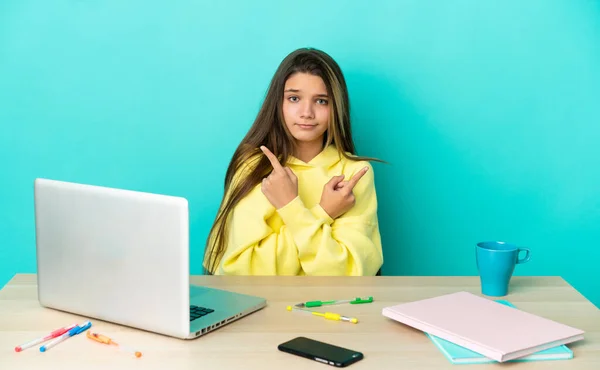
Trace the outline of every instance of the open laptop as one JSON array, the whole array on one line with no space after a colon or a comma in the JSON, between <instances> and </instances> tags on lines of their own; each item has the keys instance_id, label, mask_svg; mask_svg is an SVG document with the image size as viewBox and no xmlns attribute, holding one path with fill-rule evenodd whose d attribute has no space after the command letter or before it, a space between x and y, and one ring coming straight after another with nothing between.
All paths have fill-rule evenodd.
<instances>
[{"instance_id":1,"label":"open laptop","mask_svg":"<svg viewBox=\"0 0 600 370\"><path fill-rule=\"evenodd\" d=\"M47 307L179 338L188 339L198 337L260 309L266 305L266 300L262 298L205 287L189 285L189 219L188 202L185 198L43 179L36 179L34 185L38 294L40 305Z\"/></svg>"}]
</instances>

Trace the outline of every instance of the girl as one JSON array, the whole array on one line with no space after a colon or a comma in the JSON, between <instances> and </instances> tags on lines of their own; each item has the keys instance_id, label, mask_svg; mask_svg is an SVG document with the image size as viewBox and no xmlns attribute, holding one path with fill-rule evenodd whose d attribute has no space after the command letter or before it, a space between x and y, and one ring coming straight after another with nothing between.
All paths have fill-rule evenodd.
<instances>
[{"instance_id":1,"label":"girl","mask_svg":"<svg viewBox=\"0 0 600 370\"><path fill-rule=\"evenodd\" d=\"M366 161L373 159L356 156L351 130L347 87L340 67L327 53L311 48L303 48L292 52L282 61L271 82L264 102L251 128L236 150L229 165L225 180L225 194L207 242L204 259L204 267L207 273L245 275L375 275L383 264L383 259L377 214L377 203L372 166Z\"/></svg>"}]
</instances>

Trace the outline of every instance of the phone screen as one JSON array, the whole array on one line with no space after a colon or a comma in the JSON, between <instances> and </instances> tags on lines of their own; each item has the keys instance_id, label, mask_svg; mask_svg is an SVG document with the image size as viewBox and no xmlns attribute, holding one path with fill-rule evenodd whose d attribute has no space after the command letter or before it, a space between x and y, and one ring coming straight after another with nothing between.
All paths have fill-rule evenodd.
<instances>
[{"instance_id":1,"label":"phone screen","mask_svg":"<svg viewBox=\"0 0 600 370\"><path fill-rule=\"evenodd\" d=\"M315 360L316 361L339 367L347 366L363 358L363 354L359 352L352 350L336 346L304 337L298 337L278 346L279 350Z\"/></svg>"}]
</instances>

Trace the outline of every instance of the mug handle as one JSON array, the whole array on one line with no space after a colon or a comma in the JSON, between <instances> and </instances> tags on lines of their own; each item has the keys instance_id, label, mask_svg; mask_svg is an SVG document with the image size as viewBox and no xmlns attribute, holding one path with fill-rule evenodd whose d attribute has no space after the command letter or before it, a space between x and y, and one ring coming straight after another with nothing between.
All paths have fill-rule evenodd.
<instances>
[{"instance_id":1,"label":"mug handle","mask_svg":"<svg viewBox=\"0 0 600 370\"><path fill-rule=\"evenodd\" d=\"M525 263L529 261L530 259L530 250L527 248L518 248L518 254L516 255L519 255L521 251L525 251L526 253L525 257L522 258L518 258L516 263L519 264Z\"/></svg>"}]
</instances>

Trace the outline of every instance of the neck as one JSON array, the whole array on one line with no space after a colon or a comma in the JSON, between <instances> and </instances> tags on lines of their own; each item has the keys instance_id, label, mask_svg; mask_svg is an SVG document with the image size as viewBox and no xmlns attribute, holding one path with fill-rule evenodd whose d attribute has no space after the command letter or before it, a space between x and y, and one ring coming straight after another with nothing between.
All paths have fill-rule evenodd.
<instances>
[{"instance_id":1,"label":"neck","mask_svg":"<svg viewBox=\"0 0 600 370\"><path fill-rule=\"evenodd\" d=\"M297 158L306 163L310 162L313 158L317 156L323 149L322 138L313 142L297 142L296 153L293 155Z\"/></svg>"}]
</instances>

